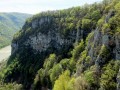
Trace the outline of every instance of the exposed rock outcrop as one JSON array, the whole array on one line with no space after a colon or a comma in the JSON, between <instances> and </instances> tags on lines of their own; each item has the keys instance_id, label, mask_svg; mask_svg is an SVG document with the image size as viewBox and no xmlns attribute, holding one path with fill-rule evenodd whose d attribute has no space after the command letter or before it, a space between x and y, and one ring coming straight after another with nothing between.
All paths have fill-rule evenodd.
<instances>
[{"instance_id":1,"label":"exposed rock outcrop","mask_svg":"<svg viewBox=\"0 0 120 90\"><path fill-rule=\"evenodd\" d=\"M116 60L120 60L120 35L119 34L115 36L115 50L114 48L115 52L116 58L115 56Z\"/></svg>"},{"instance_id":2,"label":"exposed rock outcrop","mask_svg":"<svg viewBox=\"0 0 120 90\"><path fill-rule=\"evenodd\" d=\"M40 52L45 51L50 47L52 47L50 46L57 48L55 49L60 49L60 48L65 45L68 46L66 45L70 46L68 45L72 44L72 40L69 40L61 38L59 33L49 31L48 34L46 34L38 33L35 37L34 35L29 37L29 38L25 43L25 45L29 45L35 50L39 51Z\"/></svg>"},{"instance_id":3,"label":"exposed rock outcrop","mask_svg":"<svg viewBox=\"0 0 120 90\"><path fill-rule=\"evenodd\" d=\"M117 80L117 90L120 90L120 70L119 68L119 72L118 72L116 80Z\"/></svg>"}]
</instances>

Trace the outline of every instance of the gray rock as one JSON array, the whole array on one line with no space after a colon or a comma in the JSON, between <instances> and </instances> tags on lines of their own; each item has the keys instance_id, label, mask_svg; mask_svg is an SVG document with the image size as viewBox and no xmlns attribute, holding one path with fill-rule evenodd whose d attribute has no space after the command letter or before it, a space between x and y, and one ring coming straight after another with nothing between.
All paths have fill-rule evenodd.
<instances>
[{"instance_id":1,"label":"gray rock","mask_svg":"<svg viewBox=\"0 0 120 90\"><path fill-rule=\"evenodd\" d=\"M12 43L11 45L12 49L11 54L14 54L18 49L18 43Z\"/></svg>"},{"instance_id":2,"label":"gray rock","mask_svg":"<svg viewBox=\"0 0 120 90\"><path fill-rule=\"evenodd\" d=\"M115 41L116 47L115 48L116 60L120 60L120 35L119 34L115 36Z\"/></svg>"},{"instance_id":3,"label":"gray rock","mask_svg":"<svg viewBox=\"0 0 120 90\"><path fill-rule=\"evenodd\" d=\"M117 90L120 90L120 68L116 79L117 81Z\"/></svg>"}]
</instances>

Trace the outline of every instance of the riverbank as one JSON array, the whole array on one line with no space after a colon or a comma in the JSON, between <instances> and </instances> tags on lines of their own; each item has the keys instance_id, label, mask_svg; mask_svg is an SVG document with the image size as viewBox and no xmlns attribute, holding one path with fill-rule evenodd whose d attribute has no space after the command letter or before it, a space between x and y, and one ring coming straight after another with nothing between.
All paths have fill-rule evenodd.
<instances>
[{"instance_id":1,"label":"riverbank","mask_svg":"<svg viewBox=\"0 0 120 90\"><path fill-rule=\"evenodd\" d=\"M1 49L0 50L0 62L8 58L11 54L11 46L10 45L5 47Z\"/></svg>"}]
</instances>

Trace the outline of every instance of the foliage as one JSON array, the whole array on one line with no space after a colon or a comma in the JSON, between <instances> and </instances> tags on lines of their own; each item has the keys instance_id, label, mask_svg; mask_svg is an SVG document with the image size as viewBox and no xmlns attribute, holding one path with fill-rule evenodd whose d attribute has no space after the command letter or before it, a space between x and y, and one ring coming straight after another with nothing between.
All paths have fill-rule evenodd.
<instances>
[{"instance_id":1,"label":"foliage","mask_svg":"<svg viewBox=\"0 0 120 90\"><path fill-rule=\"evenodd\" d=\"M86 45L90 44L92 42L90 42L94 35L94 32L90 32L92 33L89 33L87 37L85 43L86 41Z\"/></svg>"},{"instance_id":2,"label":"foliage","mask_svg":"<svg viewBox=\"0 0 120 90\"><path fill-rule=\"evenodd\" d=\"M81 42L77 45L75 47L72 52L72 55L73 59L78 59L78 58L80 54L84 49L84 41L82 39Z\"/></svg>"},{"instance_id":3,"label":"foliage","mask_svg":"<svg viewBox=\"0 0 120 90\"><path fill-rule=\"evenodd\" d=\"M108 25L110 24L105 23L107 24L104 24L102 28L102 32L105 33L108 31L109 31L110 26Z\"/></svg>"},{"instance_id":4,"label":"foliage","mask_svg":"<svg viewBox=\"0 0 120 90\"><path fill-rule=\"evenodd\" d=\"M108 56L109 52L108 48L104 45L102 45L100 52L100 56L104 57L103 58Z\"/></svg>"},{"instance_id":5,"label":"foliage","mask_svg":"<svg viewBox=\"0 0 120 90\"><path fill-rule=\"evenodd\" d=\"M43 65L45 69L50 70L57 62L57 58L55 54L50 54L49 58L48 58L44 61L44 65Z\"/></svg>"},{"instance_id":6,"label":"foliage","mask_svg":"<svg viewBox=\"0 0 120 90\"><path fill-rule=\"evenodd\" d=\"M107 35L109 39L108 42L111 40L116 41L116 36L114 35L119 35L120 29L120 21L119 4L119 0L104 0L100 3L96 3L89 5L85 5L81 7L75 7L67 9L61 10L42 12L28 19L23 27L14 37L12 42L18 44L18 50L13 54L12 54L7 63L7 67L1 71L0 76L1 80L8 83L16 81L18 83L22 83L25 90L29 90L30 88L33 90L40 90L43 88L47 88L57 90L100 90L115 90L116 83L116 78L118 71L119 67L118 62L114 60L110 61L111 59L115 59L116 51L116 47L112 48L108 45L104 45L102 39L103 41L102 35ZM30 36L37 36L39 32L41 34L48 38L49 32L52 32L53 37L56 36L56 38L50 41L49 47L42 51L36 50L32 48L32 45L28 44L26 46L26 41L30 40ZM79 37L79 43L75 43L77 37ZM41 43L35 46L45 45L40 42L37 43ZM68 44L62 44L64 40ZM60 38L60 43L58 43Z\"/></svg>"},{"instance_id":7,"label":"foliage","mask_svg":"<svg viewBox=\"0 0 120 90\"><path fill-rule=\"evenodd\" d=\"M97 24L99 27L103 27L102 26L104 22L104 18L102 18L98 20Z\"/></svg>"},{"instance_id":8,"label":"foliage","mask_svg":"<svg viewBox=\"0 0 120 90\"><path fill-rule=\"evenodd\" d=\"M62 59L60 62L61 65L64 70L66 70L70 68L69 66L71 65L69 65L70 59Z\"/></svg>"},{"instance_id":9,"label":"foliage","mask_svg":"<svg viewBox=\"0 0 120 90\"><path fill-rule=\"evenodd\" d=\"M21 84L11 83L8 84L0 85L0 90L23 90L23 88Z\"/></svg>"},{"instance_id":10,"label":"foliage","mask_svg":"<svg viewBox=\"0 0 120 90\"><path fill-rule=\"evenodd\" d=\"M80 58L78 62L80 64L86 59L87 55L87 51L85 50L81 53Z\"/></svg>"},{"instance_id":11,"label":"foliage","mask_svg":"<svg viewBox=\"0 0 120 90\"><path fill-rule=\"evenodd\" d=\"M91 18L92 16L92 20L98 21L101 16L100 12L101 11L97 10L93 12L92 11Z\"/></svg>"},{"instance_id":12,"label":"foliage","mask_svg":"<svg viewBox=\"0 0 120 90\"><path fill-rule=\"evenodd\" d=\"M74 78L72 78L71 79L69 70L66 70L65 72L61 74L57 80L55 82L53 90L74 90Z\"/></svg>"},{"instance_id":13,"label":"foliage","mask_svg":"<svg viewBox=\"0 0 120 90\"><path fill-rule=\"evenodd\" d=\"M84 72L84 76L88 84L91 89L94 88L96 88L96 90L99 86L98 87L99 83L98 85L99 79L98 80L99 76L99 72L97 70L97 66L93 65L95 66L91 66L89 70L87 70Z\"/></svg>"},{"instance_id":14,"label":"foliage","mask_svg":"<svg viewBox=\"0 0 120 90\"><path fill-rule=\"evenodd\" d=\"M113 90L116 89L116 78L119 68L120 62L118 61L111 60L110 62L103 67L103 72L100 79L100 83L101 89L109 90Z\"/></svg>"},{"instance_id":15,"label":"foliage","mask_svg":"<svg viewBox=\"0 0 120 90\"><path fill-rule=\"evenodd\" d=\"M82 19L82 29L87 30L89 30L91 27L91 20L89 19Z\"/></svg>"},{"instance_id":16,"label":"foliage","mask_svg":"<svg viewBox=\"0 0 120 90\"><path fill-rule=\"evenodd\" d=\"M53 86L56 79L57 79L62 72L62 66L59 64L58 64L54 66L52 70L50 75L50 79L53 83Z\"/></svg>"},{"instance_id":17,"label":"foliage","mask_svg":"<svg viewBox=\"0 0 120 90\"><path fill-rule=\"evenodd\" d=\"M74 87L75 89L73 90L88 90L89 88L89 86L84 77L80 76L79 77L75 79L75 83Z\"/></svg>"}]
</instances>

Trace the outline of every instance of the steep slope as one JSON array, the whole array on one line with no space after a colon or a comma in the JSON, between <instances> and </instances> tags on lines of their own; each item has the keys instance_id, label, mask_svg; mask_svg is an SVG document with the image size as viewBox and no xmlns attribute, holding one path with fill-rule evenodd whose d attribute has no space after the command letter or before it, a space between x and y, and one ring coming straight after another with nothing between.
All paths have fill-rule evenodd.
<instances>
[{"instance_id":1,"label":"steep slope","mask_svg":"<svg viewBox=\"0 0 120 90\"><path fill-rule=\"evenodd\" d=\"M28 20L26 22L21 31L16 34L12 42L12 54L9 60L8 59L6 70L1 70L5 74L1 77L5 83L12 82L16 82L23 85L24 90L46 90L47 88L55 90L116 90L120 90L120 70L119 72L120 64L120 0L105 0L100 3L95 3L91 5L87 5L83 7L76 7L64 10L53 11L43 12L39 14L34 16Z\"/></svg>"},{"instance_id":2,"label":"steep slope","mask_svg":"<svg viewBox=\"0 0 120 90\"><path fill-rule=\"evenodd\" d=\"M24 23L27 18L31 16L30 14L18 13L0 13L0 48L1 48L9 44L10 44L10 42L12 39L13 35L17 32L19 31L17 30L20 30L24 24Z\"/></svg>"}]
</instances>

